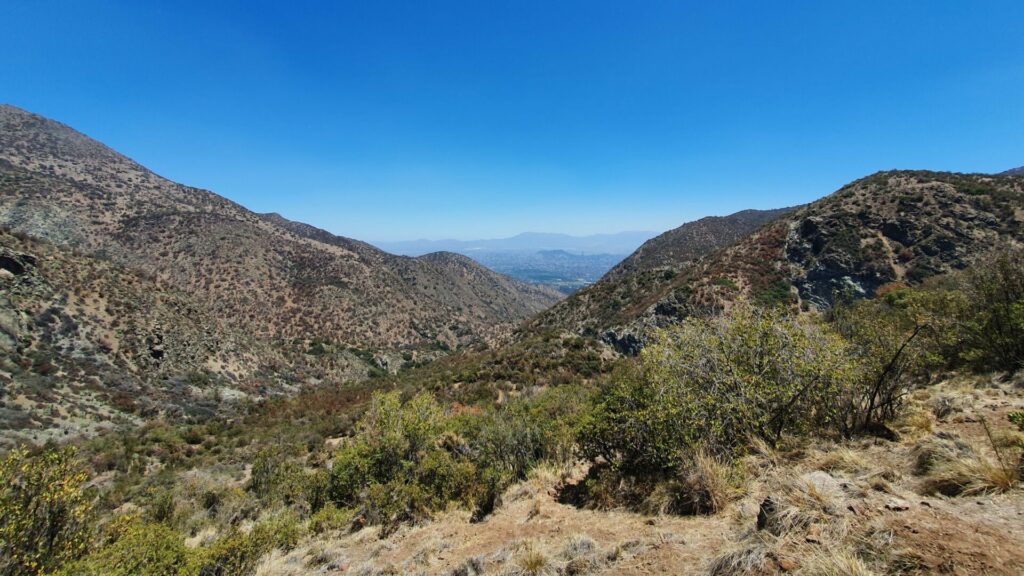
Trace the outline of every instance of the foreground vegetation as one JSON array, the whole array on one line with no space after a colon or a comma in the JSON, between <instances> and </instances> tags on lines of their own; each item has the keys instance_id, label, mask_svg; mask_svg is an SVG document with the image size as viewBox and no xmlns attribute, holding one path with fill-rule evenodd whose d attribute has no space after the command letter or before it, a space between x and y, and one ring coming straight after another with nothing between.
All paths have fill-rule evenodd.
<instances>
[{"instance_id":1,"label":"foreground vegetation","mask_svg":"<svg viewBox=\"0 0 1024 576\"><path fill-rule=\"evenodd\" d=\"M914 288L893 284L883 288L876 299L850 301L821 316L743 304L715 317L693 318L658 333L637 359L604 361L584 342L548 337L531 344L541 356L558 347L563 363L492 351L476 366L451 364L368 385L310 390L291 400L269 401L241 420L183 426L157 423L70 447L10 451L0 464L0 574L175 574L218 575L253 574L270 552L285 553L312 538L328 538L371 529L378 538L455 510L466 510L474 521L484 521L500 507L509 487L547 469L565 469L584 461L583 477L559 483L560 498L584 508L626 508L650 514L716 514L749 491L751 457L765 463L814 442L848 442L853 438L895 439L908 431L927 432L933 417L908 410L917 392L948 372L1015 372L1024 366L1024 258L1020 250L1005 246L968 271ZM987 448L973 448L950 438L924 436L913 448L923 493L953 496L1005 492L1019 486L1024 442L1000 431L1023 418L1014 412L996 432L986 422ZM763 508L763 529L781 534L795 526L827 525L807 502L821 500L821 489L789 480ZM862 467L855 457L836 449L824 470ZM711 571L758 557L748 541L735 557L722 557ZM545 381L520 365L531 360L550 363ZM532 568L529 551L520 549L522 573L546 573L543 566ZM936 400L934 416L955 407ZM588 367L574 372L564 369L570 361Z\"/></svg>"}]
</instances>

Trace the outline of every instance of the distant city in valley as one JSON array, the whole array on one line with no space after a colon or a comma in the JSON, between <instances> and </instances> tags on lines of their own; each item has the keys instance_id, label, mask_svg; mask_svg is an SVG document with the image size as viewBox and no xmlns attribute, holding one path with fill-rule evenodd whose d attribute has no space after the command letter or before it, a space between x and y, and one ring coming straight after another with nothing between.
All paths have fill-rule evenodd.
<instances>
[{"instance_id":1,"label":"distant city in valley","mask_svg":"<svg viewBox=\"0 0 1024 576\"><path fill-rule=\"evenodd\" d=\"M467 256L490 269L528 283L550 286L565 294L570 294L598 280L607 272L657 233L648 231L629 231L616 233L580 236L552 233L525 233L506 238L469 241L452 239L444 240L381 241L372 243L381 249L398 255L419 256L434 252L453 252Z\"/></svg>"}]
</instances>

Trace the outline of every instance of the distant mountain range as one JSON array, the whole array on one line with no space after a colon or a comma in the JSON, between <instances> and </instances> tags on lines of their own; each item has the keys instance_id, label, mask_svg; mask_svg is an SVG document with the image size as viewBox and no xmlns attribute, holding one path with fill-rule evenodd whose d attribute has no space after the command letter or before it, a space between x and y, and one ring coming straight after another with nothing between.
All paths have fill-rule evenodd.
<instances>
[{"instance_id":1,"label":"distant mountain range","mask_svg":"<svg viewBox=\"0 0 1024 576\"><path fill-rule=\"evenodd\" d=\"M594 282L640 245L658 234L646 231L629 231L616 233L581 236L552 233L524 233L508 238L473 240L423 240L375 242L376 246L391 253L414 257L438 251L452 252L464 255L493 270L528 283L546 285L568 294Z\"/></svg>"},{"instance_id":2,"label":"distant mountain range","mask_svg":"<svg viewBox=\"0 0 1024 576\"><path fill-rule=\"evenodd\" d=\"M381 241L371 243L381 249L394 254L413 256L439 251L447 251L470 255L475 252L532 252L561 250L579 255L611 254L624 256L631 253L644 242L658 234L650 231L627 231L624 232L578 236L564 234L527 232L506 238L474 240L457 240L451 239L437 240Z\"/></svg>"}]
</instances>

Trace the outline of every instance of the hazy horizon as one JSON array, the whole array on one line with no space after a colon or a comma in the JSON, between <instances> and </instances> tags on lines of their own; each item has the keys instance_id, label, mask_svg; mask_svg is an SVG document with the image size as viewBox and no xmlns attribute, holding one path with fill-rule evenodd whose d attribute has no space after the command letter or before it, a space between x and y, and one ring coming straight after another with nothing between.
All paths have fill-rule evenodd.
<instances>
[{"instance_id":1,"label":"hazy horizon","mask_svg":"<svg viewBox=\"0 0 1024 576\"><path fill-rule=\"evenodd\" d=\"M0 15L8 25L0 46L11 57L0 62L0 99L75 127L172 180L211 190L258 212L276 212L344 236L376 241L506 238L530 230L581 236L634 230L663 232L700 217L807 203L877 170L904 168L994 173L1024 164L1024 47L1016 26L1024 17L1024 3L994 1L983 10L953 1L825 5L815 2L735 5L655 2L626 6L608 2L525 3L405 2L357 5L199 4L90 2L5 3Z\"/></svg>"}]
</instances>

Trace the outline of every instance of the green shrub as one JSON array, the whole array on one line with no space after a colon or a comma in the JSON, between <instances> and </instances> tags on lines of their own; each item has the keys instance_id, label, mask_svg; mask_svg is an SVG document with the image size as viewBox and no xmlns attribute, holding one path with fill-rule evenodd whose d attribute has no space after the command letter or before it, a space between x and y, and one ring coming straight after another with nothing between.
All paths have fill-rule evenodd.
<instances>
[{"instance_id":1,"label":"green shrub","mask_svg":"<svg viewBox=\"0 0 1024 576\"><path fill-rule=\"evenodd\" d=\"M153 499L148 508L148 514L151 520L158 523L172 524L174 518L176 506L173 492L168 490L162 492Z\"/></svg>"},{"instance_id":2,"label":"green shrub","mask_svg":"<svg viewBox=\"0 0 1024 576\"><path fill-rule=\"evenodd\" d=\"M63 576L175 576L185 571L191 555L179 533L164 524L143 521L135 517L123 517L114 520L105 532L105 544L84 559L64 568L59 574Z\"/></svg>"},{"instance_id":3,"label":"green shrub","mask_svg":"<svg viewBox=\"0 0 1024 576\"><path fill-rule=\"evenodd\" d=\"M982 371L1000 370L1015 371L1024 367L1024 250L1007 245L996 249L969 269L965 275L964 288L969 306L968 313L963 324L965 340L964 357L975 368Z\"/></svg>"},{"instance_id":4,"label":"green shrub","mask_svg":"<svg viewBox=\"0 0 1024 576\"><path fill-rule=\"evenodd\" d=\"M74 459L74 452L70 449L48 450L36 456L30 456L26 450L14 449L0 461L0 573L13 576L48 573L66 561L76 558L84 553L91 528L92 506L84 488L87 475Z\"/></svg>"},{"instance_id":5,"label":"green shrub","mask_svg":"<svg viewBox=\"0 0 1024 576\"><path fill-rule=\"evenodd\" d=\"M187 573L196 576L250 576L254 574L261 558L274 549L290 550L296 546L302 535L302 526L295 514L287 511L276 514L274 518L256 524L248 534L234 529L209 546L196 551Z\"/></svg>"},{"instance_id":6,"label":"green shrub","mask_svg":"<svg viewBox=\"0 0 1024 576\"><path fill-rule=\"evenodd\" d=\"M277 512L270 518L255 525L251 533L251 537L260 543L266 550L275 549L290 551L298 544L304 533L304 526L295 512L290 510L283 510Z\"/></svg>"},{"instance_id":7,"label":"green shrub","mask_svg":"<svg viewBox=\"0 0 1024 576\"><path fill-rule=\"evenodd\" d=\"M836 304L832 312L832 326L850 342L859 366L858 376L837 400L841 408L840 423L846 434L869 430L895 418L902 406L904 397L917 381L925 380L930 372L947 364L957 347L955 320L962 306L959 294L947 290L898 288L888 292L881 298Z\"/></svg>"},{"instance_id":8,"label":"green shrub","mask_svg":"<svg viewBox=\"0 0 1024 576\"><path fill-rule=\"evenodd\" d=\"M328 493L333 504L339 508L352 508L358 510L363 523L383 525L382 535L390 532L403 522L415 522L428 517L431 511L445 507L451 502L466 503L473 500L473 492L477 485L475 468L466 453L446 450L445 426L449 423L430 394L421 394L402 404L397 393L375 394L366 413L358 423L355 438L337 453L328 482Z\"/></svg>"},{"instance_id":9,"label":"green shrub","mask_svg":"<svg viewBox=\"0 0 1024 576\"><path fill-rule=\"evenodd\" d=\"M336 455L329 480L328 493L332 501L339 507L356 507L363 490L374 478L371 472L371 448L366 444L361 442L346 446Z\"/></svg>"},{"instance_id":10,"label":"green shrub","mask_svg":"<svg viewBox=\"0 0 1024 576\"><path fill-rule=\"evenodd\" d=\"M856 370L845 341L824 327L803 318L789 317L779 310L738 306L729 313L709 320L692 318L680 325L659 331L642 353L639 368L618 373L614 383L605 390L594 413L580 437L587 456L602 457L628 474L657 474L675 471L680 468L683 449L705 448L717 453L729 453L742 448L753 436L775 444L783 433L802 433L835 425L835 399L854 379Z\"/></svg>"},{"instance_id":11,"label":"green shrub","mask_svg":"<svg viewBox=\"0 0 1024 576\"><path fill-rule=\"evenodd\" d=\"M313 514L309 521L309 530L313 533L318 535L329 532L343 531L348 530L351 526L354 514L351 509L342 509L338 508L332 504L328 504Z\"/></svg>"},{"instance_id":12,"label":"green shrub","mask_svg":"<svg viewBox=\"0 0 1024 576\"><path fill-rule=\"evenodd\" d=\"M404 523L417 523L428 519L431 511L430 498L424 488L417 484L395 479L385 483L374 483L367 487L360 511L360 515L366 524L381 526L380 537L385 537L393 533Z\"/></svg>"},{"instance_id":13,"label":"green shrub","mask_svg":"<svg viewBox=\"0 0 1024 576\"><path fill-rule=\"evenodd\" d=\"M1016 411L1009 414L1008 418L1010 422L1017 426L1020 431L1024 432L1024 411Z\"/></svg>"},{"instance_id":14,"label":"green shrub","mask_svg":"<svg viewBox=\"0 0 1024 576\"><path fill-rule=\"evenodd\" d=\"M255 538L251 535L235 530L220 538L210 546L197 550L188 572L197 576L250 576L254 574L260 558L270 550L265 541Z\"/></svg>"}]
</instances>

